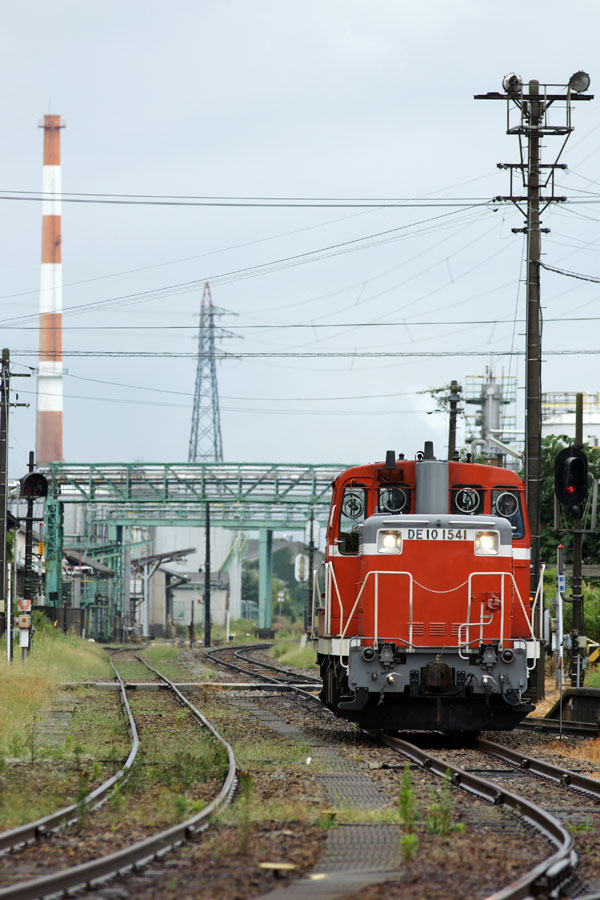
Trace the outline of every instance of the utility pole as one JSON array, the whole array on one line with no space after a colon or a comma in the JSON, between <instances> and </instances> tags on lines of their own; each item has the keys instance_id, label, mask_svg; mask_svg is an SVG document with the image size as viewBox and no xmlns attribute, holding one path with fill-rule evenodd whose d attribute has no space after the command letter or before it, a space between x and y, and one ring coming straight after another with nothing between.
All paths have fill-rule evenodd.
<instances>
[{"instance_id":1,"label":"utility pole","mask_svg":"<svg viewBox=\"0 0 600 900\"><path fill-rule=\"evenodd\" d=\"M456 380L453 380L450 385L450 393L448 398L449 404L449 429L448 452L448 460L454 459L456 452L457 409L457 406L460 399L460 394L461 388Z\"/></svg>"},{"instance_id":2,"label":"utility pole","mask_svg":"<svg viewBox=\"0 0 600 900\"><path fill-rule=\"evenodd\" d=\"M210 542L210 503L207 502L205 506L205 569L204 594L204 611L205 615L204 628L204 648L210 648L211 644L211 590L210 579L211 575Z\"/></svg>"},{"instance_id":3,"label":"utility pole","mask_svg":"<svg viewBox=\"0 0 600 900\"><path fill-rule=\"evenodd\" d=\"M527 222L526 226L527 242L526 383L526 410L525 475L527 507L531 530L531 592L535 593L540 565L541 497L541 344L540 321L540 270L541 246L540 217L540 139L539 128L541 119L542 105L539 99L539 82L533 79L529 84L529 118L527 188Z\"/></svg>"},{"instance_id":4,"label":"utility pole","mask_svg":"<svg viewBox=\"0 0 600 900\"><path fill-rule=\"evenodd\" d=\"M568 84L541 84L531 79L526 87L518 75L510 73L503 80L504 93L497 92L475 95L475 99L502 100L507 103L507 134L518 136L521 162L497 164L499 168L508 170L510 174L510 194L494 198L496 202L512 202L525 217L525 227L511 230L527 234L527 303L526 326L525 478L528 513L531 531L531 556L530 577L531 595L535 594L540 572L541 494L541 363L540 286L541 234L550 230L541 226L541 213L550 203L565 202L566 198L554 194L554 174L556 169L565 169L566 165L558 162L573 127L571 123L572 102L593 99L593 95L586 94L590 82L589 75L580 71L571 76ZM561 136L565 139L553 163L541 164L540 145L542 136ZM543 678L543 658L537 668L537 698L544 697ZM513 174L519 171L527 194L516 194L513 189ZM550 108L563 109L564 118L555 124L551 123L549 113ZM543 639L541 626L538 622L535 637ZM548 170L548 175L542 184L541 170ZM550 184L549 194L541 193Z\"/></svg>"},{"instance_id":5,"label":"utility pole","mask_svg":"<svg viewBox=\"0 0 600 900\"><path fill-rule=\"evenodd\" d=\"M8 348L4 348L2 352L0 380L0 613L2 613L3 625L2 630L3 632L9 619L7 612L7 541L8 453L8 418L9 408L10 356Z\"/></svg>"}]
</instances>

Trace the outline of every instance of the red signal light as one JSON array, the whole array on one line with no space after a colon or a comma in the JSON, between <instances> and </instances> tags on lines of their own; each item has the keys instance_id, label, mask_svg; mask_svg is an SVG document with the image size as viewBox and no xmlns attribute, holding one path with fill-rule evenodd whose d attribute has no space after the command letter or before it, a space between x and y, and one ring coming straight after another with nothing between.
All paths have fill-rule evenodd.
<instances>
[{"instance_id":1,"label":"red signal light","mask_svg":"<svg viewBox=\"0 0 600 900\"><path fill-rule=\"evenodd\" d=\"M576 487L573 485L568 485L566 489L566 491L567 493L572 494L576 493Z\"/></svg>"}]
</instances>

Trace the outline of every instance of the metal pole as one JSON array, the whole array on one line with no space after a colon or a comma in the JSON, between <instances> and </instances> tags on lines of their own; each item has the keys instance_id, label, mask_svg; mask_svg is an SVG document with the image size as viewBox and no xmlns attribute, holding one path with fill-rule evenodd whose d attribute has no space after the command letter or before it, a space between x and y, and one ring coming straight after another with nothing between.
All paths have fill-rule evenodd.
<instances>
[{"instance_id":1,"label":"metal pole","mask_svg":"<svg viewBox=\"0 0 600 900\"><path fill-rule=\"evenodd\" d=\"M556 580L557 584L556 607L557 624L556 627L556 685L562 684L563 679L564 659L564 609L565 575L564 548L561 543L557 549L557 567Z\"/></svg>"},{"instance_id":2,"label":"metal pole","mask_svg":"<svg viewBox=\"0 0 600 900\"><path fill-rule=\"evenodd\" d=\"M190 641L190 649L193 649L195 641L194 615L195 600L194 596L191 596L191 611L189 631Z\"/></svg>"},{"instance_id":3,"label":"metal pole","mask_svg":"<svg viewBox=\"0 0 600 900\"><path fill-rule=\"evenodd\" d=\"M150 568L150 562L142 566L143 595L142 614L142 634L144 638L148 638L150 635L149 618L149 590Z\"/></svg>"},{"instance_id":4,"label":"metal pole","mask_svg":"<svg viewBox=\"0 0 600 900\"><path fill-rule=\"evenodd\" d=\"M25 565L23 595L23 611L31 614L33 590L32 580L33 581L32 561L33 551L33 510L34 504L32 499L27 499L27 506L25 542ZM34 472L34 453L30 450L28 462L28 473ZM25 660L28 648L24 646L22 638L20 638L20 643L22 651L22 659ZM28 644L31 640L31 632L28 628L29 633L28 638Z\"/></svg>"},{"instance_id":5,"label":"metal pole","mask_svg":"<svg viewBox=\"0 0 600 900\"><path fill-rule=\"evenodd\" d=\"M457 381L453 380L450 385L449 408L450 406L449 425L448 458L450 461L454 458L456 450L457 407L459 396L459 387Z\"/></svg>"},{"instance_id":6,"label":"metal pole","mask_svg":"<svg viewBox=\"0 0 600 900\"><path fill-rule=\"evenodd\" d=\"M8 474L8 424L9 402L9 381L10 377L9 366L10 358L8 348L3 348L2 353L0 390L0 608L2 624L6 626L7 582L6 570L7 564L7 506L8 486L7 482Z\"/></svg>"},{"instance_id":7,"label":"metal pole","mask_svg":"<svg viewBox=\"0 0 600 900\"><path fill-rule=\"evenodd\" d=\"M572 579L572 637L573 643L571 655L571 684L578 687L582 686L584 678L584 671L580 663L581 649L579 645L579 637L585 634L583 595L582 594L582 565L583 521L580 516L573 523ZM579 446L583 445L583 393L576 393L575 444Z\"/></svg>"},{"instance_id":8,"label":"metal pole","mask_svg":"<svg viewBox=\"0 0 600 900\"><path fill-rule=\"evenodd\" d=\"M211 599L210 576L211 572L210 547L210 504L207 502L205 506L206 535L205 536L205 570L204 593L204 608L205 617L204 628L204 646L208 649L211 645Z\"/></svg>"},{"instance_id":9,"label":"metal pole","mask_svg":"<svg viewBox=\"0 0 600 900\"><path fill-rule=\"evenodd\" d=\"M6 654L7 662L11 662L13 657L12 626L13 628L12 619L13 589L14 580L13 579L13 566L7 566L8 592L6 608Z\"/></svg>"}]
</instances>

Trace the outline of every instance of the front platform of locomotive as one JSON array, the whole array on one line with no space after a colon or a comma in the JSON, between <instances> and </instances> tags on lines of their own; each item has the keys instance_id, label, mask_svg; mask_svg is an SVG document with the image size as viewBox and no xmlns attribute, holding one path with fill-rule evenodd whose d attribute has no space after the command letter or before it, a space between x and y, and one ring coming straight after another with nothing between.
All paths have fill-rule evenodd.
<instances>
[{"instance_id":1,"label":"front platform of locomotive","mask_svg":"<svg viewBox=\"0 0 600 900\"><path fill-rule=\"evenodd\" d=\"M529 577L529 533L521 480L511 471L495 467L435 459L429 443L421 459L372 468L372 480L364 476L340 486L338 515L333 514L331 525L341 536L330 543L323 618L318 641L326 702L341 715L368 727L405 730L473 731L511 729L533 708L524 695L539 651L530 626ZM354 494L354 512L363 504L365 518L349 527L348 515Z\"/></svg>"}]
</instances>

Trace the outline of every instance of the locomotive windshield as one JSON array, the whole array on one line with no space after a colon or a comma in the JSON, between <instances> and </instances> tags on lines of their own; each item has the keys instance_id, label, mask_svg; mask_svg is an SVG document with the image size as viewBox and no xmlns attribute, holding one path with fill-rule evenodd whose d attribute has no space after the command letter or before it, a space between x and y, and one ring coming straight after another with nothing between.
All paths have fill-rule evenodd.
<instances>
[{"instance_id":1,"label":"locomotive windshield","mask_svg":"<svg viewBox=\"0 0 600 900\"><path fill-rule=\"evenodd\" d=\"M342 554L358 554L358 527L366 517L366 489L358 487L345 487L343 494L340 512L339 541L338 547Z\"/></svg>"},{"instance_id":2,"label":"locomotive windshield","mask_svg":"<svg viewBox=\"0 0 600 900\"><path fill-rule=\"evenodd\" d=\"M383 512L399 514L400 513L410 513L410 488L403 486L396 486L392 487L379 488L378 505L378 512Z\"/></svg>"},{"instance_id":3,"label":"locomotive windshield","mask_svg":"<svg viewBox=\"0 0 600 900\"><path fill-rule=\"evenodd\" d=\"M484 511L484 490L479 485L458 485L452 488L451 497L451 514L476 515L481 515Z\"/></svg>"}]
</instances>

